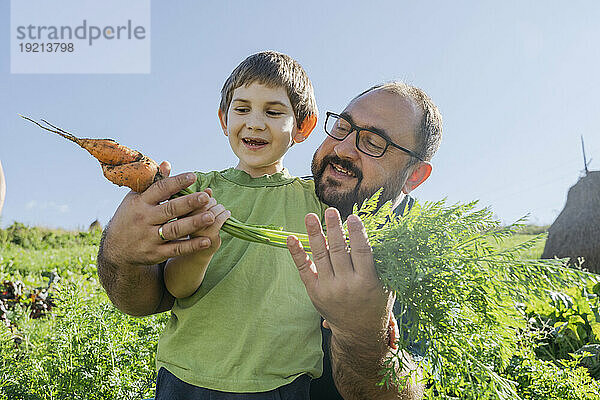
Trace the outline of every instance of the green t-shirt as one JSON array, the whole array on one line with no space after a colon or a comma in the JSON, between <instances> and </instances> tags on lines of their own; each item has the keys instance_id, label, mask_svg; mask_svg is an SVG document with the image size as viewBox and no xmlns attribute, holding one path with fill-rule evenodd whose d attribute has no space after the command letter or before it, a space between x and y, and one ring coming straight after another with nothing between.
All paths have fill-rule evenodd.
<instances>
[{"instance_id":1,"label":"green t-shirt","mask_svg":"<svg viewBox=\"0 0 600 400\"><path fill-rule=\"evenodd\" d=\"M222 244L211 260L202 283L197 292L186 298L175 300L170 319L158 343L157 368L164 367L180 379L196 386L227 392L257 392L271 390L289 383L303 373L318 378L322 372L320 317L309 299L296 267L287 249L270 247L237 239L221 231ZM210 187L216 200L230 211L235 218L253 224L282 226L287 231L306 232L304 218L307 213L313 212L322 217L326 206L316 198L313 182L290 176L287 171L252 179L246 172L232 168L221 172L197 173L198 180L191 188L197 191Z\"/></svg>"}]
</instances>

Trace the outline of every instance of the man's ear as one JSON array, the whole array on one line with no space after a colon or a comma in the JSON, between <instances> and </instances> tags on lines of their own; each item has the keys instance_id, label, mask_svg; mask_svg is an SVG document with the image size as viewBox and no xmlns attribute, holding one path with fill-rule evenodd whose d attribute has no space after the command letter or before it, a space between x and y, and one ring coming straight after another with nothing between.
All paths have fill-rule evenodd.
<instances>
[{"instance_id":1,"label":"man's ear","mask_svg":"<svg viewBox=\"0 0 600 400\"><path fill-rule=\"evenodd\" d=\"M221 109L219 107L218 113L218 117L223 131L226 137L227 136L228 136L227 130L226 117L223 113Z\"/></svg>"},{"instance_id":2,"label":"man's ear","mask_svg":"<svg viewBox=\"0 0 600 400\"><path fill-rule=\"evenodd\" d=\"M430 175L432 171L432 165L428 162L420 161L417 165L413 167L413 171L411 172L404 185L402 189L402 193L408 194L415 189L425 181Z\"/></svg>"},{"instance_id":3,"label":"man's ear","mask_svg":"<svg viewBox=\"0 0 600 400\"><path fill-rule=\"evenodd\" d=\"M306 116L293 139L295 143L300 143L308 138L308 137L315 127L317 123L317 118L314 114Z\"/></svg>"}]
</instances>

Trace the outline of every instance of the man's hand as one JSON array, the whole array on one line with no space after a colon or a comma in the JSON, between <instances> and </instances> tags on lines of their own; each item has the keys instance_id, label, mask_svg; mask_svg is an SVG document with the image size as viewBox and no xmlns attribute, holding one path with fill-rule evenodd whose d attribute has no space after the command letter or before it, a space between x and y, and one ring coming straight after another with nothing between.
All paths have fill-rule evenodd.
<instances>
[{"instance_id":1,"label":"man's hand","mask_svg":"<svg viewBox=\"0 0 600 400\"><path fill-rule=\"evenodd\" d=\"M167 201L173 195L191 185L197 179L193 173L186 173L171 177L167 177L151 185L144 193L129 192L125 197L107 226L104 239L104 246L105 257L115 265L148 265L160 263L171 257L192 253L210 246L210 239L203 237L197 237L187 240L176 240L212 225L216 216L211 212L202 210L210 207L211 191L191 194ZM161 172L168 176L171 167L166 162L161 165ZM163 240L159 235L158 229L162 226Z\"/></svg>"},{"instance_id":2,"label":"man's hand","mask_svg":"<svg viewBox=\"0 0 600 400\"><path fill-rule=\"evenodd\" d=\"M388 317L393 303L393 297L384 290L375 271L371 248L363 224L355 214L348 217L349 249L345 239L339 214L335 208L328 208L325 213L328 236L326 241L318 217L314 214L307 214L305 221L314 260L314 264L304 251L295 237L288 237L288 248L300 273L301 278L307 289L308 294L319 313L326 319L334 335L369 336L376 337L387 328Z\"/></svg>"},{"instance_id":3,"label":"man's hand","mask_svg":"<svg viewBox=\"0 0 600 400\"><path fill-rule=\"evenodd\" d=\"M314 262L308 256L295 236L288 237L288 248L299 271L302 280L315 307L327 321L324 325L332 330L330 349L334 382L343 399L417 400L422 398L423 385L419 383L400 388L393 385L383 387L378 385L385 359L390 355L388 328L394 300L394 296L383 288L375 270L373 256L363 224L357 216L350 215L347 221L350 250L347 245L338 211L329 207L325 213L328 236L326 241L317 215L307 214L305 221ZM396 370L399 376L407 374L414 365L407 365L409 369L402 371L397 364ZM405 354L410 361L410 354Z\"/></svg>"},{"instance_id":4,"label":"man's hand","mask_svg":"<svg viewBox=\"0 0 600 400\"><path fill-rule=\"evenodd\" d=\"M160 164L161 172L165 178L155 183L142 193L131 192L126 195L104 232L98 255L98 274L103 285L114 304L124 312L134 315L145 315L168 309L172 306L173 299L166 293L163 280L163 262L171 257L188 254L210 247L210 239L205 237L197 237L181 240L177 240L207 227L215 223L215 215L209 208L211 198L210 191L191 194L167 201L173 195L192 184L196 178L192 172L169 177L170 167L168 161ZM166 241L159 236L160 226Z\"/></svg>"}]
</instances>

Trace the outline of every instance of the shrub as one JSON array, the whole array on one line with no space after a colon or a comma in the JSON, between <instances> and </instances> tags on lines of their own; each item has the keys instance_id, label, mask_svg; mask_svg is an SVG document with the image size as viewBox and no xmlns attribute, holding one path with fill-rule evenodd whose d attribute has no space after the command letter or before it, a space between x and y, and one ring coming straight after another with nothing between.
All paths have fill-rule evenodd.
<instances>
[{"instance_id":1,"label":"shrub","mask_svg":"<svg viewBox=\"0 0 600 400\"><path fill-rule=\"evenodd\" d=\"M0 246L5 247L13 245L18 246L24 249L38 249L59 248L77 245L99 245L101 235L101 231L95 230L88 232L72 232L57 230L53 230L35 227L28 227L21 223L15 222L5 229L0 229Z\"/></svg>"},{"instance_id":2,"label":"shrub","mask_svg":"<svg viewBox=\"0 0 600 400\"><path fill-rule=\"evenodd\" d=\"M591 378L585 368L577 365L577 360L565 361L559 364L549 361L537 359L531 355L527 357L517 356L512 359L507 371L507 377L517 382L517 392L522 399L541 400L597 400L600 396L600 386L597 381Z\"/></svg>"}]
</instances>

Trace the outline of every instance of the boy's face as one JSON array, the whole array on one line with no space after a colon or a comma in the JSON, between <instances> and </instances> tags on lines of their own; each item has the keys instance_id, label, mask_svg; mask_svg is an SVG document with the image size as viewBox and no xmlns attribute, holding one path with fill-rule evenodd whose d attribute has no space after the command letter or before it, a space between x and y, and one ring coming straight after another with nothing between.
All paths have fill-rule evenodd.
<instances>
[{"instance_id":1,"label":"boy's face","mask_svg":"<svg viewBox=\"0 0 600 400\"><path fill-rule=\"evenodd\" d=\"M233 151L240 160L236 168L245 171L253 177L280 172L283 167L283 157L293 142L293 138L298 134L295 114L286 91L283 87L268 87L254 81L250 86L242 86L234 90L227 114L226 122L220 110L219 115L224 132L228 136L230 145Z\"/></svg>"}]
</instances>

